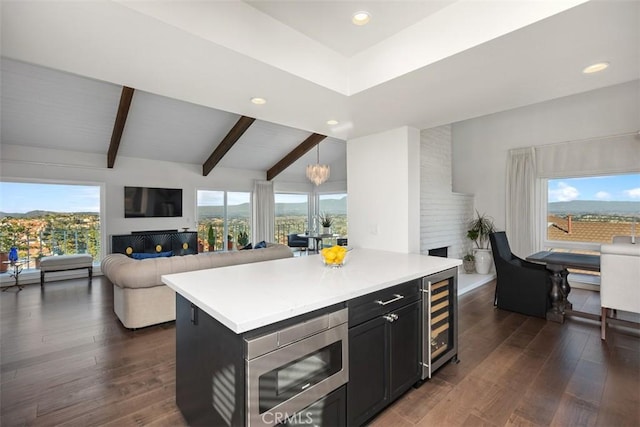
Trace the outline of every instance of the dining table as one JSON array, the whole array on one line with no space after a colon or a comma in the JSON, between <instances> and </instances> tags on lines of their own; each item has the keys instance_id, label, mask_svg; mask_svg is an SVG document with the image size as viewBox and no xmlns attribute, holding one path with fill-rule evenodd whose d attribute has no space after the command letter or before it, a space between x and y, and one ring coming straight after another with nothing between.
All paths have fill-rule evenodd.
<instances>
[{"instance_id":1,"label":"dining table","mask_svg":"<svg viewBox=\"0 0 640 427\"><path fill-rule=\"evenodd\" d=\"M526 257L526 260L535 263L545 265L551 276L551 287L550 294L551 308L547 313L546 318L556 322L563 323L565 317L568 313L575 314L573 310L572 304L568 301L568 297L571 290L567 277L569 273L568 269L573 269L591 271L600 271L600 255L569 252L551 251L541 251Z\"/></svg>"},{"instance_id":2,"label":"dining table","mask_svg":"<svg viewBox=\"0 0 640 427\"><path fill-rule=\"evenodd\" d=\"M340 236L339 234L325 233L302 233L297 235L302 238L313 239L314 243L313 248L309 249L318 253L322 247L322 240L326 238L336 238Z\"/></svg>"}]
</instances>

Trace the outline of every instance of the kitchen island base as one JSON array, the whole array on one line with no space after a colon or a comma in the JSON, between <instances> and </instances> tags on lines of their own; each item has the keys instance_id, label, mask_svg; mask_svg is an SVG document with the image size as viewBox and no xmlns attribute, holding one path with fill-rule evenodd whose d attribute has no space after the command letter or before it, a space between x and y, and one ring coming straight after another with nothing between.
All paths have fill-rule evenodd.
<instances>
[{"instance_id":1,"label":"kitchen island base","mask_svg":"<svg viewBox=\"0 0 640 427\"><path fill-rule=\"evenodd\" d=\"M176 403L190 426L260 426L309 424L314 425L346 426L346 384L348 376L347 327L347 309L340 304L241 334L236 334L182 296L176 295Z\"/></svg>"},{"instance_id":2,"label":"kitchen island base","mask_svg":"<svg viewBox=\"0 0 640 427\"><path fill-rule=\"evenodd\" d=\"M176 292L176 402L190 425L259 426L307 424L308 420L319 426L363 425L419 381L457 354L456 273L460 260L366 249L353 249L343 269L327 269L313 257L300 257L162 276L162 281Z\"/></svg>"}]
</instances>

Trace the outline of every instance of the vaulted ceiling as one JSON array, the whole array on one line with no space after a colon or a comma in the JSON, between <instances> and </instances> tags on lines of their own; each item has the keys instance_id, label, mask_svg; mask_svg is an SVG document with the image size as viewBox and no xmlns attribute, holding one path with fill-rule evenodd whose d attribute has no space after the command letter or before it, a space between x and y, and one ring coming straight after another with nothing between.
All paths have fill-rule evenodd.
<instances>
[{"instance_id":1,"label":"vaulted ceiling","mask_svg":"<svg viewBox=\"0 0 640 427\"><path fill-rule=\"evenodd\" d=\"M99 0L83 2L3 0L2 5L1 144L13 144L106 154L113 144L124 86L134 89L114 162L117 168L117 155L202 164L212 157L223 167L268 171L314 133L329 136L320 142L320 162L332 164L332 179L346 179L345 140L404 125L424 128L445 124L633 80L640 78L640 1L560 1L301 1L155 1ZM312 148L274 179L304 180L304 166L315 161L317 153ZM582 68L597 61L610 61L611 68L594 76L581 74ZM358 28L349 21L356 10L369 10L372 22ZM233 144L231 131L241 118L255 119ZM257 106L248 101L255 96L266 98L267 104ZM331 118L339 124L326 124Z\"/></svg>"}]
</instances>

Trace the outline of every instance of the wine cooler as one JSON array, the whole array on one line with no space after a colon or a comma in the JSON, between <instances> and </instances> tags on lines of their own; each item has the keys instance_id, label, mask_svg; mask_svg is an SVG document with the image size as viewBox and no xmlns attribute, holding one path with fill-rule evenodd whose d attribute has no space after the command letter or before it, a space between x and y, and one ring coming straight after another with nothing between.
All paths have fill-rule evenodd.
<instances>
[{"instance_id":1,"label":"wine cooler","mask_svg":"<svg viewBox=\"0 0 640 427\"><path fill-rule=\"evenodd\" d=\"M457 361L458 336L457 311L457 267L436 274L424 277L422 281L423 303L423 320L422 331L423 335L422 346L422 380L430 378L437 369L450 360Z\"/></svg>"}]
</instances>

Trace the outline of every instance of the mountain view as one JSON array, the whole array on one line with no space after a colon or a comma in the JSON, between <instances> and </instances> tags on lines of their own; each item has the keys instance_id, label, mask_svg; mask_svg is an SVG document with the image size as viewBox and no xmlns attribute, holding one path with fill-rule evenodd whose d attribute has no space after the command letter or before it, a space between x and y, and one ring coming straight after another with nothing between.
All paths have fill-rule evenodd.
<instances>
[{"instance_id":1,"label":"mountain view","mask_svg":"<svg viewBox=\"0 0 640 427\"><path fill-rule=\"evenodd\" d=\"M640 217L640 201L636 202L632 201L601 201L579 200L573 201L559 202L552 202L548 203L548 213L552 214L561 215L572 214L576 215L587 214L612 215L633 216Z\"/></svg>"},{"instance_id":2,"label":"mountain view","mask_svg":"<svg viewBox=\"0 0 640 427\"><path fill-rule=\"evenodd\" d=\"M308 203L276 203L275 208L275 216L281 216L285 215L292 216L308 216ZM345 197L340 199L328 199L322 201L323 209L336 215L347 215L347 201ZM251 214L250 203L227 206L227 213L229 217L249 217ZM215 217L219 217L223 215L223 206L198 206L198 214L200 218Z\"/></svg>"}]
</instances>

